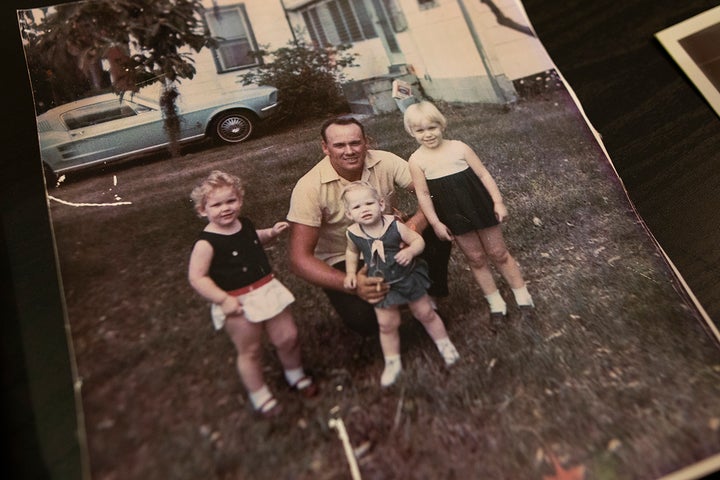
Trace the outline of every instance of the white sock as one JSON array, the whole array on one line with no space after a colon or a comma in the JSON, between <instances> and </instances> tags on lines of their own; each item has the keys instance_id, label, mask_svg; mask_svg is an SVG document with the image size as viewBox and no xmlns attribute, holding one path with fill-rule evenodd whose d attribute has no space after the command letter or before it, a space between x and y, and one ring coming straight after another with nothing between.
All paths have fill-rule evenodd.
<instances>
[{"instance_id":1,"label":"white sock","mask_svg":"<svg viewBox=\"0 0 720 480\"><path fill-rule=\"evenodd\" d=\"M290 386L295 386L302 378L306 376L304 371L302 367L299 368L284 370L284 373L286 380Z\"/></svg>"},{"instance_id":2,"label":"white sock","mask_svg":"<svg viewBox=\"0 0 720 480\"><path fill-rule=\"evenodd\" d=\"M529 306L534 307L534 303L532 298L527 289L527 285L517 289L512 289L516 302L518 306Z\"/></svg>"},{"instance_id":3,"label":"white sock","mask_svg":"<svg viewBox=\"0 0 720 480\"><path fill-rule=\"evenodd\" d=\"M447 366L449 366L455 363L460 358L458 353L454 345L450 340L448 336L444 338L440 339L435 342L439 352L440 352Z\"/></svg>"},{"instance_id":4,"label":"white sock","mask_svg":"<svg viewBox=\"0 0 720 480\"><path fill-rule=\"evenodd\" d=\"M259 389L249 393L249 396L254 408L257 410L261 408L263 404L273 397L273 396L266 384Z\"/></svg>"},{"instance_id":5,"label":"white sock","mask_svg":"<svg viewBox=\"0 0 720 480\"><path fill-rule=\"evenodd\" d=\"M381 379L381 386L385 387L393 384L396 380L402 370L402 365L400 355L393 355L385 357L385 367L382 374Z\"/></svg>"},{"instance_id":6,"label":"white sock","mask_svg":"<svg viewBox=\"0 0 720 480\"><path fill-rule=\"evenodd\" d=\"M491 313L502 313L504 316L507 312L507 306L498 289L496 291L490 294L485 296L489 304L490 309Z\"/></svg>"}]
</instances>

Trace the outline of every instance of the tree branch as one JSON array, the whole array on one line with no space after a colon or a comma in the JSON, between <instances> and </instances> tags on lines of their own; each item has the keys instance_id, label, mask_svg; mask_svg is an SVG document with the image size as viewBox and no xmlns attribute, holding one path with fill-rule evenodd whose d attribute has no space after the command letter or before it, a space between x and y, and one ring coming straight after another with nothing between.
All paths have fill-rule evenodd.
<instances>
[{"instance_id":1,"label":"tree branch","mask_svg":"<svg viewBox=\"0 0 720 480\"><path fill-rule=\"evenodd\" d=\"M499 7L495 4L493 0L480 0L480 2L487 5L495 16L498 24L512 29L525 34L532 37L536 37L532 31L528 26L520 24L508 17L503 14Z\"/></svg>"}]
</instances>

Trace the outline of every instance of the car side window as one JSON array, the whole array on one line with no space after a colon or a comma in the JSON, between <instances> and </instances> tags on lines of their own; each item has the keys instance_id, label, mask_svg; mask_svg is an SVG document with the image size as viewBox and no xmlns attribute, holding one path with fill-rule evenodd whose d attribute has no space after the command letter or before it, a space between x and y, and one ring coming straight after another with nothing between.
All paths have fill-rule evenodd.
<instances>
[{"instance_id":1,"label":"car side window","mask_svg":"<svg viewBox=\"0 0 720 480\"><path fill-rule=\"evenodd\" d=\"M117 101L109 101L82 107L67 112L62 115L62 119L68 129L72 130L82 128L136 115L136 110L126 103Z\"/></svg>"}]
</instances>

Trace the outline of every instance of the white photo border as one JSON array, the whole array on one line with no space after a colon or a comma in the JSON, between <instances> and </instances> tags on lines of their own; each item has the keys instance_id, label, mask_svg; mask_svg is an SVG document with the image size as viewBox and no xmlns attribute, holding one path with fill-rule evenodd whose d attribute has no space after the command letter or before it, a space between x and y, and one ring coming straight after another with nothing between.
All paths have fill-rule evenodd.
<instances>
[{"instance_id":1,"label":"white photo border","mask_svg":"<svg viewBox=\"0 0 720 480\"><path fill-rule=\"evenodd\" d=\"M680 41L706 28L720 23L720 5L697 15L677 24L655 33L657 39L689 78L704 97L716 113L720 116L720 90L713 85L706 75L682 46ZM718 55L720 55L720 45L717 45Z\"/></svg>"}]
</instances>

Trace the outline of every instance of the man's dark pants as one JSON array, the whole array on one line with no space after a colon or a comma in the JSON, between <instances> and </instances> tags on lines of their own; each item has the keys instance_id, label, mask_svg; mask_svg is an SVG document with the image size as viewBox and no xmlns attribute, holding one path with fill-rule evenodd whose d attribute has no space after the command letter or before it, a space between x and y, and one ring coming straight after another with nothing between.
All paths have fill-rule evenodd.
<instances>
[{"instance_id":1,"label":"man's dark pants","mask_svg":"<svg viewBox=\"0 0 720 480\"><path fill-rule=\"evenodd\" d=\"M376 335L378 331L377 321L373 305L352 294L330 289L324 289L331 304L347 327L364 336ZM437 298L448 296L448 263L452 246L451 242L442 241L437 238L432 229L428 227L423 234L426 245L421 257L428 263L429 273L432 284L428 290L428 294ZM345 261L333 265L337 270L345 271Z\"/></svg>"}]
</instances>

